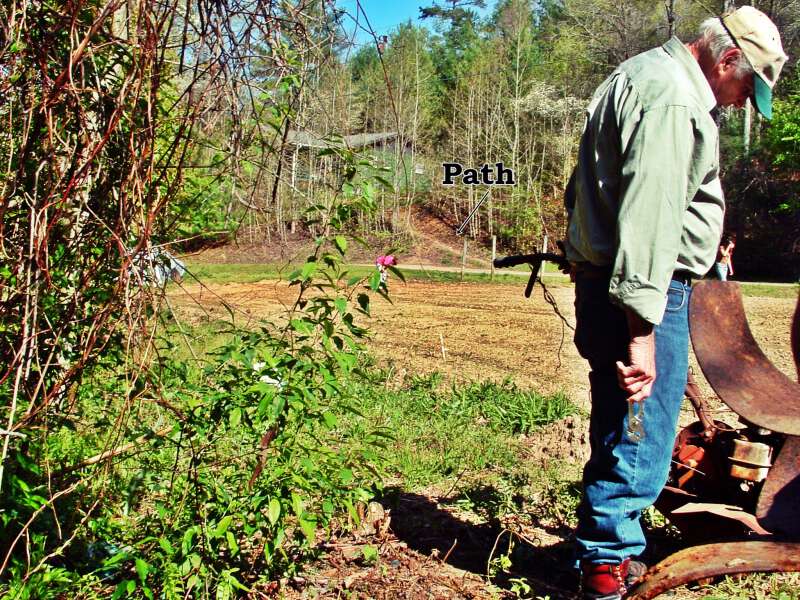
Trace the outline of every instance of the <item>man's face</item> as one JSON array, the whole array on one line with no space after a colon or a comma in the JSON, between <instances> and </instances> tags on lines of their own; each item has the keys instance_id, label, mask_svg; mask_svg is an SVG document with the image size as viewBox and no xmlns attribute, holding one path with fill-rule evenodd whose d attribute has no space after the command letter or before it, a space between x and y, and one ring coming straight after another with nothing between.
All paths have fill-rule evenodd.
<instances>
[{"instance_id":1,"label":"man's face","mask_svg":"<svg viewBox=\"0 0 800 600\"><path fill-rule=\"evenodd\" d=\"M742 52L737 49L729 49L721 58L708 77L710 85L717 101L717 106L735 106L739 108L743 107L747 99L752 96L754 83L753 79L754 75L750 73L742 77L738 77L736 65Z\"/></svg>"}]
</instances>

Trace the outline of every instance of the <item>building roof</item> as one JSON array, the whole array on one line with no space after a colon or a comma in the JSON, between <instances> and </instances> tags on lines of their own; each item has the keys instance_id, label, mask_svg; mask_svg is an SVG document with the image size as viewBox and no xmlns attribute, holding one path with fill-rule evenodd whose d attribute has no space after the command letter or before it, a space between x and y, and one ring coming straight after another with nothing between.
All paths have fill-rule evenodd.
<instances>
[{"instance_id":1,"label":"building roof","mask_svg":"<svg viewBox=\"0 0 800 600\"><path fill-rule=\"evenodd\" d=\"M393 140L398 136L397 132L364 133L360 134L322 138L310 132L293 130L288 132L287 139L287 144L300 147L319 148L325 148L341 146L352 148L360 148L381 142Z\"/></svg>"}]
</instances>

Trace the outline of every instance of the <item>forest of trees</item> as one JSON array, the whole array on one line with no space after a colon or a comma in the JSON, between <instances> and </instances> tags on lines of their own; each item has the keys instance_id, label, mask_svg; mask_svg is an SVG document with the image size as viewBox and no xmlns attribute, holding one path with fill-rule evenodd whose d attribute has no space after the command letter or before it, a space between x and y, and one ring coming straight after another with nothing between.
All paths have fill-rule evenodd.
<instances>
[{"instance_id":1,"label":"forest of trees","mask_svg":"<svg viewBox=\"0 0 800 600\"><path fill-rule=\"evenodd\" d=\"M378 163L387 167L386 187L377 191L380 209L372 218L358 220L361 233L388 232L401 236L409 233L410 205L422 206L457 224L483 195L485 188L440 186L442 161L457 161L469 166L501 161L514 169L518 179L515 187L495 189L470 224L469 235L484 241L496 234L503 250L523 250L539 245L544 234L555 240L563 231L562 193L571 170L583 121L582 110L594 88L618 63L675 35L686 41L692 39L700 21L737 3L684 0L657 3L641 0L621 3L608 0L501 0L486 8L484 0L445 0L420 9L421 21L400 24L389 36L354 36L353 27L371 34L368 5L349 15L328 2L318 10L329 11L327 27L309 27L309 45L298 59L302 89L292 101L291 118L282 127L311 134L317 138L360 133L397 133L395 144L376 152ZM800 48L800 1L775 0L755 3L778 23L790 58L777 91L777 117L771 126L749 111L728 110L722 118L724 175L731 209L727 226L738 233L743 257L749 253L781 255L781 266L764 274L770 276L785 270L800 241L789 223L796 222L797 189L791 174L796 164L798 95L797 53ZM236 169L220 162L214 183L202 188L205 197L196 230L227 230L239 222L239 240L254 243L283 239L304 222L304 210L325 187L326 177L336 172L332 159L318 156L318 150L276 140L266 173L248 163L260 153L244 139L235 139ZM211 147L235 143L226 133L227 121L217 120L202 129L219 144L206 144L203 153L211 158ZM203 170L196 180L207 180L209 173Z\"/></svg>"}]
</instances>

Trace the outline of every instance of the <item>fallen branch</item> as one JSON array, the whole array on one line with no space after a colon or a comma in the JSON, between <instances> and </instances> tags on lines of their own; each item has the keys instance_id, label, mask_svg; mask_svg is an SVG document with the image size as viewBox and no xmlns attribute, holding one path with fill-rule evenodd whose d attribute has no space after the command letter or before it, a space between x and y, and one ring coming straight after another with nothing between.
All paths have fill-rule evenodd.
<instances>
[{"instance_id":1,"label":"fallen branch","mask_svg":"<svg viewBox=\"0 0 800 600\"><path fill-rule=\"evenodd\" d=\"M125 453L141 445L145 442L150 439L167 436L174 428L172 424L156 431L145 434L134 440L122 446L106 451L84 460L79 463L64 468L53 474L57 475L61 475L75 471L96 464Z\"/></svg>"}]
</instances>

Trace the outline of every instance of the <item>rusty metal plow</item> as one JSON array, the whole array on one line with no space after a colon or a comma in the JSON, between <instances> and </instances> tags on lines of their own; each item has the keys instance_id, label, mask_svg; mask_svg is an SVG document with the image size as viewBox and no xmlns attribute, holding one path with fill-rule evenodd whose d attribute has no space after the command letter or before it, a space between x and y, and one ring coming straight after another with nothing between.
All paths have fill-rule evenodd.
<instances>
[{"instance_id":1,"label":"rusty metal plow","mask_svg":"<svg viewBox=\"0 0 800 600\"><path fill-rule=\"evenodd\" d=\"M649 599L678 586L715 576L754 572L775 572L800 571L800 555L798 551L800 544L789 542L749 541L751 542L718 543L691 547L671 555L651 569L642 582L627 598L636 599Z\"/></svg>"},{"instance_id":2,"label":"rusty metal plow","mask_svg":"<svg viewBox=\"0 0 800 600\"><path fill-rule=\"evenodd\" d=\"M679 434L673 455L674 475L656 505L689 539L708 541L722 540L727 531L726 541L694 546L673 554L650 569L627 597L639 600L649 599L680 585L724 575L759 572L779 572L800 571L800 386L777 369L762 352L749 329L738 284L710 281L694 286L690 307L690 328L693 347L704 375L716 393L743 421L744 427L738 430L712 421L701 404L693 401L699 420ZM800 371L800 297L794 319L792 343L795 363ZM753 459L749 454L740 456L731 450L766 450L768 458Z\"/></svg>"}]
</instances>

